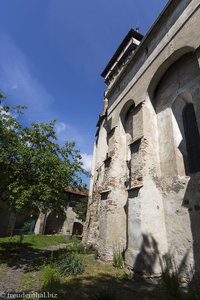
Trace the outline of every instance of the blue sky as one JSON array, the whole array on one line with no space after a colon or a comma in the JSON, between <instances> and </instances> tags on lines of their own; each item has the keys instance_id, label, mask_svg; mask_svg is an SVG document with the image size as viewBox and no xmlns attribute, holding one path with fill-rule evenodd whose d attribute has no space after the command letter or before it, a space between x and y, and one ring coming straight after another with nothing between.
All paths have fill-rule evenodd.
<instances>
[{"instance_id":1,"label":"blue sky","mask_svg":"<svg viewBox=\"0 0 200 300\"><path fill-rule=\"evenodd\" d=\"M89 170L92 154L96 122L103 105L103 94L105 86L100 75L109 60L120 43L131 27L135 29L138 25L141 33L145 34L166 4L168 0L98 0L76 0L72 1L66 0L0 0L0 9L1 13L0 24L0 89L5 93L11 104L27 104L29 108L26 114L27 122L36 121L47 121L57 118L57 134L61 142L67 139L75 140L84 158L85 167Z\"/></svg>"}]
</instances>

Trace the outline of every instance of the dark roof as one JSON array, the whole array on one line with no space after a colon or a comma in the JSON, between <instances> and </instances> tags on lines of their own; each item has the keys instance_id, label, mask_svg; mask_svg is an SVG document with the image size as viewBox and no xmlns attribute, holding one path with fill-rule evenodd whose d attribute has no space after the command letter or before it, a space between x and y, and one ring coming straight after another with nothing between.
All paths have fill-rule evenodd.
<instances>
[{"instance_id":1,"label":"dark roof","mask_svg":"<svg viewBox=\"0 0 200 300\"><path fill-rule=\"evenodd\" d=\"M105 68L101 74L102 77L104 78L110 69L113 65L120 54L123 50L124 48L130 40L132 38L134 38L140 41L143 39L143 35L136 31L131 28L127 35L125 37L116 51L110 60Z\"/></svg>"},{"instance_id":2,"label":"dark roof","mask_svg":"<svg viewBox=\"0 0 200 300\"><path fill-rule=\"evenodd\" d=\"M66 193L74 194L82 196L88 196L88 189L82 189L82 190L76 187L68 187L66 191Z\"/></svg>"}]
</instances>

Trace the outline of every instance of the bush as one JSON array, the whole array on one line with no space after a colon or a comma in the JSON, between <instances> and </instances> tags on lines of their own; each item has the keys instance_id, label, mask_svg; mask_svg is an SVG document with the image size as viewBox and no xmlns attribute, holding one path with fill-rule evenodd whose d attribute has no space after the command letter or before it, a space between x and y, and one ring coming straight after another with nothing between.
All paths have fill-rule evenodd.
<instances>
[{"instance_id":1,"label":"bush","mask_svg":"<svg viewBox=\"0 0 200 300\"><path fill-rule=\"evenodd\" d=\"M58 267L60 271L61 274L65 276L73 274L74 275L81 273L84 271L84 266L81 258L74 254L69 253L69 254L66 255L62 257L58 263Z\"/></svg>"},{"instance_id":2,"label":"bush","mask_svg":"<svg viewBox=\"0 0 200 300\"><path fill-rule=\"evenodd\" d=\"M32 222L25 222L22 228L22 232L25 234L29 233L30 230L32 225Z\"/></svg>"},{"instance_id":3,"label":"bush","mask_svg":"<svg viewBox=\"0 0 200 300\"><path fill-rule=\"evenodd\" d=\"M87 210L88 204L88 198L87 197L80 199L80 200L75 206L73 209L73 210L77 215L80 220L85 221L86 219Z\"/></svg>"}]
</instances>

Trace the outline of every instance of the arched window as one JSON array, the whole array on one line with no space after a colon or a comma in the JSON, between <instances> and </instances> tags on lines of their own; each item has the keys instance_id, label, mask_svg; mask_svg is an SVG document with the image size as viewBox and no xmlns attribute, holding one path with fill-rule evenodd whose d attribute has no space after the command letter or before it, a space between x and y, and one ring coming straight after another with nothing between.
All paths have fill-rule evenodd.
<instances>
[{"instance_id":1,"label":"arched window","mask_svg":"<svg viewBox=\"0 0 200 300\"><path fill-rule=\"evenodd\" d=\"M83 231L83 225L79 222L74 222L73 227L72 235L80 235L78 236L82 235Z\"/></svg>"},{"instance_id":2,"label":"arched window","mask_svg":"<svg viewBox=\"0 0 200 300\"><path fill-rule=\"evenodd\" d=\"M200 137L197 123L193 103L188 103L190 104L187 104L183 111L183 121L185 136L186 142L187 154L189 166L189 173L194 173L200 171Z\"/></svg>"},{"instance_id":3,"label":"arched window","mask_svg":"<svg viewBox=\"0 0 200 300\"><path fill-rule=\"evenodd\" d=\"M127 101L124 105L121 111L120 116L121 122L125 131L126 133L127 131L128 123L130 122L131 116L132 114L133 116L133 111L135 107L135 102L131 99Z\"/></svg>"},{"instance_id":4,"label":"arched window","mask_svg":"<svg viewBox=\"0 0 200 300\"><path fill-rule=\"evenodd\" d=\"M128 110L125 116L124 123L125 132L128 133L132 135L133 127L133 115L135 107L135 104L133 104Z\"/></svg>"}]
</instances>

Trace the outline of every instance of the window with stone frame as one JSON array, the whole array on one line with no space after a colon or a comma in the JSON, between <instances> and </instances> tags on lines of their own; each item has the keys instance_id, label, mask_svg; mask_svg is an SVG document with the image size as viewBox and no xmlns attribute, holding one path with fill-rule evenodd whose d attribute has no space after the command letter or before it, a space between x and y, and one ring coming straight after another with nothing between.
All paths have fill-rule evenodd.
<instances>
[{"instance_id":1,"label":"window with stone frame","mask_svg":"<svg viewBox=\"0 0 200 300\"><path fill-rule=\"evenodd\" d=\"M195 173L199 171L200 171L200 137L197 122L193 104L192 103L188 103L183 110L183 120L184 130L186 142L187 156L189 168L188 173Z\"/></svg>"},{"instance_id":2,"label":"window with stone frame","mask_svg":"<svg viewBox=\"0 0 200 300\"><path fill-rule=\"evenodd\" d=\"M131 187L141 186L143 181L143 173L142 154L142 139L139 139L135 141L130 145L131 155L131 176L130 181Z\"/></svg>"},{"instance_id":3,"label":"window with stone frame","mask_svg":"<svg viewBox=\"0 0 200 300\"><path fill-rule=\"evenodd\" d=\"M127 174L126 185L127 187L132 188L136 184L137 186L138 179L141 183L142 176L142 172L141 168L142 164L141 147L142 131L142 105L138 105L136 108L134 104L130 106L130 107L125 115L124 122L123 121L126 138L126 150L127 148L126 155Z\"/></svg>"},{"instance_id":4,"label":"window with stone frame","mask_svg":"<svg viewBox=\"0 0 200 300\"><path fill-rule=\"evenodd\" d=\"M128 110L125 116L124 123L124 127L127 137L127 144L128 144L132 141L133 137L133 120L135 105L133 104Z\"/></svg>"}]
</instances>

